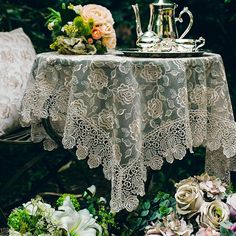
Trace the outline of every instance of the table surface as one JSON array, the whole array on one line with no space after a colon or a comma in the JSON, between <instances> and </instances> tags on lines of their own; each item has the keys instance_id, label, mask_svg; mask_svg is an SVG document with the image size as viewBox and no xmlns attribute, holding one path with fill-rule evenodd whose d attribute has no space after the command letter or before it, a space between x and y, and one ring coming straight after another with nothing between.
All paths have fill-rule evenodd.
<instances>
[{"instance_id":1,"label":"table surface","mask_svg":"<svg viewBox=\"0 0 236 236\"><path fill-rule=\"evenodd\" d=\"M144 186L146 179L146 168L150 167L155 170L161 169L164 161L171 163L176 159L181 159L186 155L186 150L202 145L213 151L222 148L225 155L230 158L236 154L236 126L234 120L223 63L219 54L206 54L202 57L188 58L135 58L112 55L104 55L68 56L55 53L44 53L38 55L33 67L31 77L22 104L22 123L26 125L32 124L32 138L36 141L40 141L46 138L45 149L52 149L56 146L39 124L41 119L49 117L54 121L54 127L62 133L64 148L70 149L76 146L78 159L88 158L88 165L92 168L102 165L106 178L112 181L111 206L114 211L118 211L124 208L131 211L137 207L138 203L137 195L145 195Z\"/></svg>"}]
</instances>

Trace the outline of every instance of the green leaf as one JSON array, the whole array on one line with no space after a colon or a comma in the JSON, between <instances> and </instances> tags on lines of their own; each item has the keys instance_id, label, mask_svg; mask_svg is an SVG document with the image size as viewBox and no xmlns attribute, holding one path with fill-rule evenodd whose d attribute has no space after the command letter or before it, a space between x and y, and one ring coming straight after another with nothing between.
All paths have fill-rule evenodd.
<instances>
[{"instance_id":1,"label":"green leaf","mask_svg":"<svg viewBox=\"0 0 236 236\"><path fill-rule=\"evenodd\" d=\"M149 210L145 210L143 211L142 211L140 215L143 217L147 216L149 214Z\"/></svg>"},{"instance_id":2,"label":"green leaf","mask_svg":"<svg viewBox=\"0 0 236 236\"><path fill-rule=\"evenodd\" d=\"M221 235L226 236L235 236L234 232L221 226L220 231Z\"/></svg>"},{"instance_id":3,"label":"green leaf","mask_svg":"<svg viewBox=\"0 0 236 236\"><path fill-rule=\"evenodd\" d=\"M140 226L142 222L142 218L137 218L136 222L136 226Z\"/></svg>"},{"instance_id":4,"label":"green leaf","mask_svg":"<svg viewBox=\"0 0 236 236\"><path fill-rule=\"evenodd\" d=\"M145 202L144 201L143 208L146 210L150 209L150 207L151 205L149 200Z\"/></svg>"},{"instance_id":5,"label":"green leaf","mask_svg":"<svg viewBox=\"0 0 236 236\"><path fill-rule=\"evenodd\" d=\"M160 213L156 211L156 212L153 213L149 219L151 221L153 221L157 219L157 218L161 218L161 217Z\"/></svg>"}]
</instances>

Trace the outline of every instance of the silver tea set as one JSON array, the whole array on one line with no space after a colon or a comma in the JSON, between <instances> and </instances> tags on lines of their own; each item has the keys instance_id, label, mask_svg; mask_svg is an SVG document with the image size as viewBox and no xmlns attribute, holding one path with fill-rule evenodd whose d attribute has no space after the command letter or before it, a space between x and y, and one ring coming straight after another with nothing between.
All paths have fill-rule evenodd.
<instances>
[{"instance_id":1,"label":"silver tea set","mask_svg":"<svg viewBox=\"0 0 236 236\"><path fill-rule=\"evenodd\" d=\"M147 31L143 33L141 26L141 22L140 17L138 4L132 5L135 14L136 20L136 25L137 39L136 44L140 51L149 52L178 52L182 53L191 52L195 52L205 45L205 40L202 36L198 39L186 39L184 38L192 27L193 23L193 16L186 6L180 13L178 17L175 17L175 9L179 6L170 0L157 0L149 5L150 9L150 18ZM179 38L176 23L178 22L183 23L182 15L186 13L190 19L187 28Z\"/></svg>"}]
</instances>

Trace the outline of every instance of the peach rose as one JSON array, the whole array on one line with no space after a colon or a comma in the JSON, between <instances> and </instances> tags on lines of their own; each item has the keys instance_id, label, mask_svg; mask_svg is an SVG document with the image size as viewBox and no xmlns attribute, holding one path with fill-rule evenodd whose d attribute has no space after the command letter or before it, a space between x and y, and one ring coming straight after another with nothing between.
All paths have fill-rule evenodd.
<instances>
[{"instance_id":1,"label":"peach rose","mask_svg":"<svg viewBox=\"0 0 236 236\"><path fill-rule=\"evenodd\" d=\"M112 25L114 24L114 20L113 19L110 11L106 8L99 5L93 4L90 4L86 5L81 8L80 8L79 12L82 18L87 22L90 20L88 19L93 19L95 25L99 25L104 23L108 23Z\"/></svg>"},{"instance_id":2,"label":"peach rose","mask_svg":"<svg viewBox=\"0 0 236 236\"><path fill-rule=\"evenodd\" d=\"M89 44L93 44L93 39L92 38L88 38L88 42Z\"/></svg>"},{"instance_id":3,"label":"peach rose","mask_svg":"<svg viewBox=\"0 0 236 236\"><path fill-rule=\"evenodd\" d=\"M102 44L109 49L114 49L116 46L116 37L115 32L113 33L112 34L108 36L104 36L102 40Z\"/></svg>"},{"instance_id":4,"label":"peach rose","mask_svg":"<svg viewBox=\"0 0 236 236\"><path fill-rule=\"evenodd\" d=\"M93 39L97 40L101 39L102 35L102 33L99 27L94 27L92 31L92 35Z\"/></svg>"}]
</instances>

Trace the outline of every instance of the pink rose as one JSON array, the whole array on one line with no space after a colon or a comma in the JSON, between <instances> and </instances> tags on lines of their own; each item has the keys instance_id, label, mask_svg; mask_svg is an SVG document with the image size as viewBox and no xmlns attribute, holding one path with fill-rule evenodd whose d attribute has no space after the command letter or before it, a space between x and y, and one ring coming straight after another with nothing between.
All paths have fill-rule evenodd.
<instances>
[{"instance_id":1,"label":"pink rose","mask_svg":"<svg viewBox=\"0 0 236 236\"><path fill-rule=\"evenodd\" d=\"M220 233L209 227L207 228L200 228L198 232L197 231L196 236L220 236Z\"/></svg>"},{"instance_id":2,"label":"pink rose","mask_svg":"<svg viewBox=\"0 0 236 236\"><path fill-rule=\"evenodd\" d=\"M113 25L114 23L111 13L108 9L99 5L93 4L88 4L79 9L79 13L83 19L87 22L91 19L93 19L95 25L98 25L106 23Z\"/></svg>"}]
</instances>

